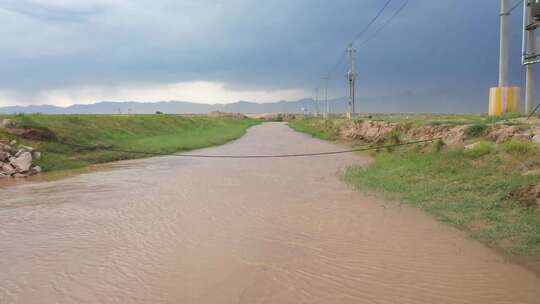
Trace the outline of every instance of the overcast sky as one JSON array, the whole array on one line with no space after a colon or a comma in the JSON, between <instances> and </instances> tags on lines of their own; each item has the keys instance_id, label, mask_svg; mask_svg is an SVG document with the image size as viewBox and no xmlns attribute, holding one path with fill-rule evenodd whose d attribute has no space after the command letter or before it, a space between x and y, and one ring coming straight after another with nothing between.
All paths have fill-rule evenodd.
<instances>
[{"instance_id":1,"label":"overcast sky","mask_svg":"<svg viewBox=\"0 0 540 304\"><path fill-rule=\"evenodd\" d=\"M386 1L381 0L41 0L0 0L0 106L36 104L66 105L102 101L151 101L172 100L223 103L245 100L260 102L299 99L312 96L315 87L320 85L322 76L343 56L346 45L363 28ZM372 39L374 33L406 0L392 0L391 4L372 30L358 40L357 47L366 39L371 39L358 50L359 94L362 100L393 100L396 111L413 107L429 107L436 110L482 111L486 105L488 88L497 83L499 0L454 0L448 1L412 0L390 25ZM511 81L521 86L523 73L520 64L521 39L520 34L521 11L519 7L512 15ZM339 66L331 75L329 95L333 97L345 96L345 66Z\"/></svg>"}]
</instances>

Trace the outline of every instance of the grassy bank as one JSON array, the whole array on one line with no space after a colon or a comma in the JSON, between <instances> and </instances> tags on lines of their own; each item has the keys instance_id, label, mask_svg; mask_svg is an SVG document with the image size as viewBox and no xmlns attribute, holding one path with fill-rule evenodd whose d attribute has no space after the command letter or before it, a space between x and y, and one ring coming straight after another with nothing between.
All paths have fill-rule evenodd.
<instances>
[{"instance_id":1,"label":"grassy bank","mask_svg":"<svg viewBox=\"0 0 540 304\"><path fill-rule=\"evenodd\" d=\"M314 137L326 140L331 140L333 141L338 139L339 132L339 128L350 121L347 119L332 119L328 120L322 119L295 119L293 120L289 120L288 123L289 127L296 131L309 134Z\"/></svg>"},{"instance_id":2,"label":"grassy bank","mask_svg":"<svg viewBox=\"0 0 540 304\"><path fill-rule=\"evenodd\" d=\"M12 120L20 130L38 130L38 139L35 135L25 138L0 130L0 139L17 139L20 143L34 147L43 152L43 158L35 162L46 171L51 171L80 168L92 164L128 159L139 158L145 155L128 153L106 151L106 148L145 151L161 153L170 153L197 149L222 144L240 137L245 134L246 130L258 122L251 119L195 117L188 117L169 115L141 115L125 116L103 115L18 115L14 116L0 116L0 119L7 118ZM77 148L70 145L74 144L83 146L96 147L95 149Z\"/></svg>"},{"instance_id":3,"label":"grassy bank","mask_svg":"<svg viewBox=\"0 0 540 304\"><path fill-rule=\"evenodd\" d=\"M499 145L480 140L476 145L466 149L462 146L443 147L439 144L423 147L402 148L391 152L381 151L373 153L374 161L368 168L349 168L345 179L353 186L363 190L367 189L382 193L387 197L408 203L428 212L440 219L470 233L471 236L491 246L503 249L505 252L527 256L538 262L540 258L540 214L535 197L531 195L530 188L540 184L540 152L537 146L531 143L515 140ZM343 122L329 122L308 119L292 121L290 125L293 129L305 132L324 139L337 139L336 126Z\"/></svg>"}]
</instances>

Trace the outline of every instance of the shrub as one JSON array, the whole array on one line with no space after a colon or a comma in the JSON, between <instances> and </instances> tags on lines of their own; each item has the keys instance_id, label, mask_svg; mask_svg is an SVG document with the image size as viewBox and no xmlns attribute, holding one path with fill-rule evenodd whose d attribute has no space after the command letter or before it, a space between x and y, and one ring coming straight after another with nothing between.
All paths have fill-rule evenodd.
<instances>
[{"instance_id":1,"label":"shrub","mask_svg":"<svg viewBox=\"0 0 540 304\"><path fill-rule=\"evenodd\" d=\"M476 159L491 153L496 150L494 144L486 141L481 141L477 143L471 148L465 151L465 153L469 156Z\"/></svg>"},{"instance_id":2,"label":"shrub","mask_svg":"<svg viewBox=\"0 0 540 304\"><path fill-rule=\"evenodd\" d=\"M385 135L386 143L390 145L397 145L401 143L401 133L398 131L394 130L389 132ZM388 147L386 148L388 152L391 152L396 148L392 147Z\"/></svg>"},{"instance_id":3,"label":"shrub","mask_svg":"<svg viewBox=\"0 0 540 304\"><path fill-rule=\"evenodd\" d=\"M488 126L484 124L477 124L469 126L465 130L465 135L467 135L469 137L475 138L480 136L487 130Z\"/></svg>"},{"instance_id":4,"label":"shrub","mask_svg":"<svg viewBox=\"0 0 540 304\"><path fill-rule=\"evenodd\" d=\"M387 143L394 145L396 144L400 144L401 142L401 133L398 131L395 130L388 132L385 136Z\"/></svg>"},{"instance_id":5,"label":"shrub","mask_svg":"<svg viewBox=\"0 0 540 304\"><path fill-rule=\"evenodd\" d=\"M437 153L441 151L444 148L445 144L443 140L441 139L439 139L433 143L432 148L432 152Z\"/></svg>"},{"instance_id":6,"label":"shrub","mask_svg":"<svg viewBox=\"0 0 540 304\"><path fill-rule=\"evenodd\" d=\"M533 154L538 152L538 147L533 143L521 140L512 140L502 145L503 150L506 152L515 156L522 156L533 155Z\"/></svg>"}]
</instances>

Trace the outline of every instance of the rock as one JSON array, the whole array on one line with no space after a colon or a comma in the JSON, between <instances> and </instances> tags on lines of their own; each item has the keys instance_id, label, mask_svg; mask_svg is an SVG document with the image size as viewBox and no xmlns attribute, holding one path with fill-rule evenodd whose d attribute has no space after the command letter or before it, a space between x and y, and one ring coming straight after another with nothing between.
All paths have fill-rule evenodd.
<instances>
[{"instance_id":1,"label":"rock","mask_svg":"<svg viewBox=\"0 0 540 304\"><path fill-rule=\"evenodd\" d=\"M10 156L10 154L8 152L4 151L0 151L0 162L4 162L8 160Z\"/></svg>"},{"instance_id":2,"label":"rock","mask_svg":"<svg viewBox=\"0 0 540 304\"><path fill-rule=\"evenodd\" d=\"M42 172L42 168L39 166L33 166L35 167L31 168L30 172L35 175L36 174L38 174Z\"/></svg>"},{"instance_id":3,"label":"rock","mask_svg":"<svg viewBox=\"0 0 540 304\"><path fill-rule=\"evenodd\" d=\"M0 128L11 128L15 127L15 123L10 119L3 119L0 123Z\"/></svg>"},{"instance_id":4,"label":"rock","mask_svg":"<svg viewBox=\"0 0 540 304\"><path fill-rule=\"evenodd\" d=\"M12 140L9 144L11 146L12 146L16 145L17 141L16 140Z\"/></svg>"},{"instance_id":5,"label":"rock","mask_svg":"<svg viewBox=\"0 0 540 304\"><path fill-rule=\"evenodd\" d=\"M362 140L370 142L384 142L388 133L395 131L402 131L402 127L396 123L392 123L381 121L367 121L363 122L358 122L349 125L341 130L340 129L341 136L342 136L348 139Z\"/></svg>"},{"instance_id":6,"label":"rock","mask_svg":"<svg viewBox=\"0 0 540 304\"><path fill-rule=\"evenodd\" d=\"M540 145L540 135L534 135L531 140L532 140L532 142L537 144Z\"/></svg>"},{"instance_id":7,"label":"rock","mask_svg":"<svg viewBox=\"0 0 540 304\"><path fill-rule=\"evenodd\" d=\"M30 152L23 152L22 154L11 161L11 163L15 169L19 172L25 172L29 170L32 164L32 156Z\"/></svg>"},{"instance_id":8,"label":"rock","mask_svg":"<svg viewBox=\"0 0 540 304\"><path fill-rule=\"evenodd\" d=\"M32 153L33 159L38 160L40 160L42 156L42 153L37 151L35 151Z\"/></svg>"},{"instance_id":9,"label":"rock","mask_svg":"<svg viewBox=\"0 0 540 304\"><path fill-rule=\"evenodd\" d=\"M0 168L0 173L4 174L9 175L15 174L17 171L12 165L3 163Z\"/></svg>"},{"instance_id":10,"label":"rock","mask_svg":"<svg viewBox=\"0 0 540 304\"><path fill-rule=\"evenodd\" d=\"M478 146L479 142L478 142L471 144L467 145L464 147L466 151L467 150L471 150Z\"/></svg>"},{"instance_id":11,"label":"rock","mask_svg":"<svg viewBox=\"0 0 540 304\"><path fill-rule=\"evenodd\" d=\"M19 150L23 150L29 152L33 152L34 150L34 148L32 147L27 146L23 145L19 145L18 148Z\"/></svg>"},{"instance_id":12,"label":"rock","mask_svg":"<svg viewBox=\"0 0 540 304\"><path fill-rule=\"evenodd\" d=\"M0 151L4 151L10 153L15 153L16 151L16 149L15 149L9 145L0 143Z\"/></svg>"},{"instance_id":13,"label":"rock","mask_svg":"<svg viewBox=\"0 0 540 304\"><path fill-rule=\"evenodd\" d=\"M9 175L5 175L7 174L0 173L0 181L2 179L9 178L12 176Z\"/></svg>"},{"instance_id":14,"label":"rock","mask_svg":"<svg viewBox=\"0 0 540 304\"><path fill-rule=\"evenodd\" d=\"M29 174L27 173L17 173L13 175L11 175L15 178L25 178L29 176Z\"/></svg>"},{"instance_id":15,"label":"rock","mask_svg":"<svg viewBox=\"0 0 540 304\"><path fill-rule=\"evenodd\" d=\"M488 139L493 141L497 143L504 143L509 141L516 136L516 134L520 131L514 126L503 125L499 125L489 129L486 136Z\"/></svg>"}]
</instances>

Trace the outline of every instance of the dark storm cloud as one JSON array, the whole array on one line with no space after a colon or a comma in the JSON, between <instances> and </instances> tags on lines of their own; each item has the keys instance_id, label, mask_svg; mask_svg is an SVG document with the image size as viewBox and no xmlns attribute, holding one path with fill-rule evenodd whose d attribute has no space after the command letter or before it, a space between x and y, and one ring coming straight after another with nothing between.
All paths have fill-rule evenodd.
<instances>
[{"instance_id":1,"label":"dark storm cloud","mask_svg":"<svg viewBox=\"0 0 540 304\"><path fill-rule=\"evenodd\" d=\"M320 84L322 75L343 55L347 44L385 3L381 0L289 0L255 1L249 0L141 1L51 1L0 1L0 14L6 25L0 31L5 42L0 47L0 88L30 95L34 92L80 86L118 86L149 83L153 84L196 81L222 82L233 89L282 89L303 88L310 90ZM498 55L498 0L463 0L443 1L411 0L409 4L392 23L358 52L359 88L361 97L391 100L397 112L412 105L419 108L432 104L434 110L457 107L462 110L483 110L488 87L496 84ZM521 68L519 62L521 13L518 8L512 17L512 52L511 69L513 83L521 83ZM331 74L331 95L343 96L345 68L341 67ZM405 0L393 0L387 11L371 30L376 30ZM369 31L359 42L373 34Z\"/></svg>"}]
</instances>

